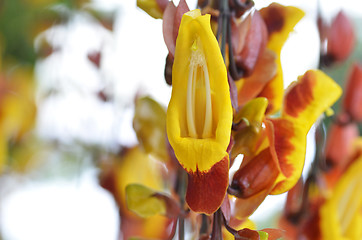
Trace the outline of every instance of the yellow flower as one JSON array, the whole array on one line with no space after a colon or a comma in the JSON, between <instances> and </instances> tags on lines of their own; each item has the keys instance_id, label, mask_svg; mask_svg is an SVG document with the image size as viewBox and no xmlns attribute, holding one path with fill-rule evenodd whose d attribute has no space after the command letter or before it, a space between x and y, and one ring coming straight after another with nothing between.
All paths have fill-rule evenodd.
<instances>
[{"instance_id":1,"label":"yellow flower","mask_svg":"<svg viewBox=\"0 0 362 240\"><path fill-rule=\"evenodd\" d=\"M362 176L361 172L362 166L362 156L351 165L339 181L331 196L320 209L320 217L321 219L320 223L322 239L337 240L357 240L362 239Z\"/></svg>"},{"instance_id":2,"label":"yellow flower","mask_svg":"<svg viewBox=\"0 0 362 240\"><path fill-rule=\"evenodd\" d=\"M295 7L289 6L286 7L276 3L273 3L267 7L260 10L262 16L267 25L269 37L267 48L275 52L276 56L275 62L277 66L277 72L271 81L267 84L259 95L259 96L268 98L269 104L268 109L268 113L274 113L280 109L282 104L283 98L283 76L280 57L282 47L295 26L304 15L303 11Z\"/></svg>"},{"instance_id":3,"label":"yellow flower","mask_svg":"<svg viewBox=\"0 0 362 240\"><path fill-rule=\"evenodd\" d=\"M232 110L226 68L216 39L210 27L210 15L201 16L200 10L194 10L184 14L180 25L178 37L176 43L175 58L172 72L173 80L172 96L167 110L167 132L170 143L178 160L189 175L189 179L186 200L192 210L209 214L213 213L220 205L225 195L228 182L228 170L229 160L226 150L230 140L232 117Z\"/></svg>"}]
</instances>

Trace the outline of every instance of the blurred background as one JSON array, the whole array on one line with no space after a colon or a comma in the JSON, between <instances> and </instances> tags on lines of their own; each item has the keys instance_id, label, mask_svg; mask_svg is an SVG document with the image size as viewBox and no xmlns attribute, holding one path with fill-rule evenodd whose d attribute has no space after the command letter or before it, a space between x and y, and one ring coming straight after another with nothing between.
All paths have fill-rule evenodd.
<instances>
[{"instance_id":1,"label":"blurred background","mask_svg":"<svg viewBox=\"0 0 362 240\"><path fill-rule=\"evenodd\" d=\"M120 151L121 146L131 146L137 143L137 138L132 126L135 96L148 95L166 107L170 97L171 89L164 80L165 59L168 52L163 40L161 20L155 20L137 7L135 0L1 0L0 5L0 217L0 239L6 240L45 239L118 239L119 217L117 206L111 194L99 185L99 174L105 160ZM357 43L354 51L347 61L326 70L342 87L352 61L362 60L362 3L357 0L333 1L329 0L313 1L277 1L283 4L293 4L306 11L306 16L296 27L283 49L281 58L285 79L285 87L308 69L319 67L320 43L317 25L318 4L324 19L328 22L342 9L353 22L355 28ZM272 227L273 219L283 207L284 196L270 196L251 218L261 227ZM307 150L306 172L314 155L313 128ZM256 1L256 8L262 8L273 1ZM187 2L191 10L196 7L196 0Z\"/></svg>"}]
</instances>

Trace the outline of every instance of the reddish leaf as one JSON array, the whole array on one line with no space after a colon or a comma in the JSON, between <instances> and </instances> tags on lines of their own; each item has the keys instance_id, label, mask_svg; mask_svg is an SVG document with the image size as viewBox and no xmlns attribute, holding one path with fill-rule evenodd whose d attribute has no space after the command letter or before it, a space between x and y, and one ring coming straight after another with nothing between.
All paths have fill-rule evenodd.
<instances>
[{"instance_id":1,"label":"reddish leaf","mask_svg":"<svg viewBox=\"0 0 362 240\"><path fill-rule=\"evenodd\" d=\"M189 9L185 1L186 0L180 0L179 4L176 8L172 1L169 2L163 14L163 34L165 43L172 57L174 56L175 50L175 46L179 28L183 14L189 11Z\"/></svg>"},{"instance_id":2,"label":"reddish leaf","mask_svg":"<svg viewBox=\"0 0 362 240\"><path fill-rule=\"evenodd\" d=\"M156 0L156 1L158 5L161 9L162 11L166 11L165 10L169 2L169 0Z\"/></svg>"},{"instance_id":3,"label":"reddish leaf","mask_svg":"<svg viewBox=\"0 0 362 240\"><path fill-rule=\"evenodd\" d=\"M174 29L175 13L176 15L176 8L172 1L170 1L167 6L164 12L163 17L163 35L165 43L172 57L174 56L176 40L173 35Z\"/></svg>"},{"instance_id":4,"label":"reddish leaf","mask_svg":"<svg viewBox=\"0 0 362 240\"><path fill-rule=\"evenodd\" d=\"M246 36L249 31L251 23L251 14L248 14L248 15L245 19L240 22L236 21L238 20L234 18L231 19L232 39L233 50L235 55L236 55L240 54L245 45Z\"/></svg>"},{"instance_id":5,"label":"reddish leaf","mask_svg":"<svg viewBox=\"0 0 362 240\"><path fill-rule=\"evenodd\" d=\"M180 1L176 9L174 24L173 32L173 36L176 41L178 34L178 32L179 28L183 14L189 11L191 11L190 10L185 0L180 0Z\"/></svg>"},{"instance_id":6,"label":"reddish leaf","mask_svg":"<svg viewBox=\"0 0 362 240\"><path fill-rule=\"evenodd\" d=\"M228 194L226 194L223 202L221 206L221 210L226 221L229 222L231 217L231 208L229 199Z\"/></svg>"},{"instance_id":7,"label":"reddish leaf","mask_svg":"<svg viewBox=\"0 0 362 240\"><path fill-rule=\"evenodd\" d=\"M267 29L265 24L259 12L255 11L251 17L249 30L246 35L245 39L245 43L240 53L236 54L235 59L238 66L244 70L245 76L250 76L253 71L254 71L255 65L261 53L263 53L266 46L267 40ZM240 32L242 33L242 29Z\"/></svg>"}]
</instances>

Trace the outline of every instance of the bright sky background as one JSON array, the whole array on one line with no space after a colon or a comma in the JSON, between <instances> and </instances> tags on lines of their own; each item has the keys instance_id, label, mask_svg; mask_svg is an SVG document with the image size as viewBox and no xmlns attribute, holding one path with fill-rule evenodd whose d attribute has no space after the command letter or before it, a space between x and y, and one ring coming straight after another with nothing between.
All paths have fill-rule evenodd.
<instances>
[{"instance_id":1,"label":"bright sky background","mask_svg":"<svg viewBox=\"0 0 362 240\"><path fill-rule=\"evenodd\" d=\"M135 0L97 0L94 2L103 8L116 9L118 14L116 19L114 35L100 28L93 29L86 16L78 16L73 23L66 28L54 29L45 36L58 44L66 44L63 52L54 54L38 64L37 71L42 73L39 82L39 95L56 86L60 89L61 94L46 101L39 100L38 133L42 136L50 139L59 138L66 143L76 139L93 143L98 142L112 149L114 143L132 145L136 139L131 127L132 112L132 103L136 92L150 95L166 106L170 96L170 87L166 85L163 78L164 64L167 50L163 42L161 20L154 20L137 8ZM95 239L116 240L119 222L115 205L110 195L98 186L95 168L80 172L78 179L62 179L56 178L49 181L32 181L17 187L11 191L0 190L7 195L0 195L0 221L5 240L64 240ZM307 12L307 18L297 25L281 54L286 82L292 81L308 69L317 67L319 45L317 31L314 22L316 1L297 0L293 1L278 1L285 4L295 4ZM341 4L349 14L362 16L362 2L349 0L340 1L322 0L321 5L327 17L337 12ZM283 207L283 197L268 197L268 203L263 204L261 208L252 218L258 221L269 214L268 210L272 208L278 210ZM92 94L95 90L110 85L116 99L115 103L99 103ZM101 71L97 71L84 56L93 49L102 49ZM18 183L23 183L23 179L0 179L8 187ZM309 141L307 159L312 159L314 150L313 141ZM261 0L256 2L258 7L266 6L270 1ZM195 1L188 1L190 6L195 6Z\"/></svg>"}]
</instances>

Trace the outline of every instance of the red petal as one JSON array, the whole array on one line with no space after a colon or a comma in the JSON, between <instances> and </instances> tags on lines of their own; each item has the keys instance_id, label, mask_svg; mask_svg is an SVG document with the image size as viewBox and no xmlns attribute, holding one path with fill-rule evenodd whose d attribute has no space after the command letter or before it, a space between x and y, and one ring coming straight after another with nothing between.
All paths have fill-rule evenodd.
<instances>
[{"instance_id":1,"label":"red petal","mask_svg":"<svg viewBox=\"0 0 362 240\"><path fill-rule=\"evenodd\" d=\"M281 170L286 177L288 177L292 174L294 167L291 163L288 163L285 159L296 148L290 140L294 135L294 129L293 125L289 120L283 119L269 119L273 125L274 129L274 147L280 166Z\"/></svg>"},{"instance_id":2,"label":"red petal","mask_svg":"<svg viewBox=\"0 0 362 240\"><path fill-rule=\"evenodd\" d=\"M260 240L259 233L257 231L246 228L239 230L235 235L235 240Z\"/></svg>"},{"instance_id":3,"label":"red petal","mask_svg":"<svg viewBox=\"0 0 362 240\"><path fill-rule=\"evenodd\" d=\"M231 187L236 190L239 191L239 195L236 197L248 198L262 191L271 187L274 183L279 173L279 171L271 154L269 148L267 148L262 151L245 165L244 165L234 174L232 183Z\"/></svg>"},{"instance_id":4,"label":"red petal","mask_svg":"<svg viewBox=\"0 0 362 240\"><path fill-rule=\"evenodd\" d=\"M355 121L362 121L362 69L362 65L355 63L352 68L351 74L350 75L346 86L346 90L343 102L343 106L345 109L351 116Z\"/></svg>"},{"instance_id":5,"label":"red petal","mask_svg":"<svg viewBox=\"0 0 362 240\"><path fill-rule=\"evenodd\" d=\"M193 211L202 213L211 214L215 212L219 208L223 201L225 196L228 185L229 160L226 155L222 160L215 164L209 171L205 172L188 172L188 184L186 196L186 201L189 206Z\"/></svg>"},{"instance_id":6,"label":"red petal","mask_svg":"<svg viewBox=\"0 0 362 240\"><path fill-rule=\"evenodd\" d=\"M253 74L249 77L239 80L244 82L239 91L238 96L238 102L240 106L244 105L248 101L257 96L263 89L270 80L275 76L277 71L277 67L275 62L276 56L274 52L266 48L263 54L259 58L256 64Z\"/></svg>"},{"instance_id":7,"label":"red petal","mask_svg":"<svg viewBox=\"0 0 362 240\"><path fill-rule=\"evenodd\" d=\"M294 117L298 117L298 114L304 110L309 105L310 105L314 98L313 95L313 88L316 81L316 76L310 72L306 72L306 73L298 83L294 85L294 87L289 88L289 90L286 94L284 98L285 100L285 105L284 109L287 114Z\"/></svg>"},{"instance_id":8,"label":"red petal","mask_svg":"<svg viewBox=\"0 0 362 240\"><path fill-rule=\"evenodd\" d=\"M337 123L333 123L330 128L328 132L328 137L325 149L326 155L327 164L335 167L343 169L347 164L352 151L352 145L353 141L359 136L358 127L355 123L344 124L346 125L341 125Z\"/></svg>"},{"instance_id":9,"label":"red petal","mask_svg":"<svg viewBox=\"0 0 362 240\"><path fill-rule=\"evenodd\" d=\"M341 10L333 21L328 34L328 39L327 56L333 58L331 60L342 61L348 58L352 51L354 47L355 43L355 37L354 28L351 22Z\"/></svg>"},{"instance_id":10,"label":"red petal","mask_svg":"<svg viewBox=\"0 0 362 240\"><path fill-rule=\"evenodd\" d=\"M262 10L264 11L262 12L264 20L265 21L268 33L269 36L273 34L274 32L278 32L282 30L284 26L285 22L285 17L286 13L284 9L275 4L273 4Z\"/></svg>"}]
</instances>

